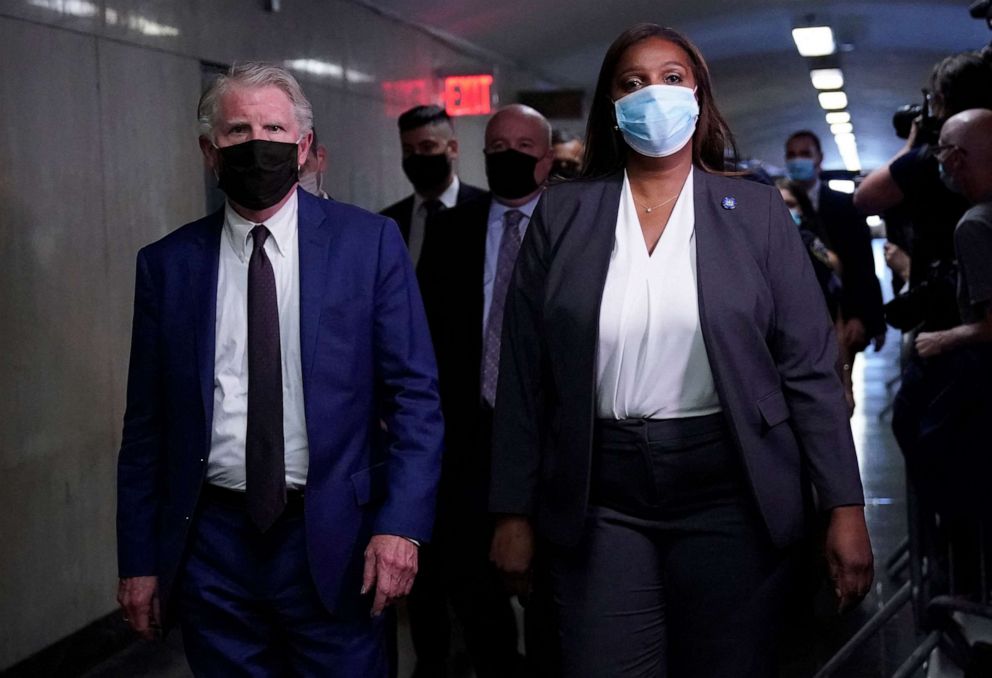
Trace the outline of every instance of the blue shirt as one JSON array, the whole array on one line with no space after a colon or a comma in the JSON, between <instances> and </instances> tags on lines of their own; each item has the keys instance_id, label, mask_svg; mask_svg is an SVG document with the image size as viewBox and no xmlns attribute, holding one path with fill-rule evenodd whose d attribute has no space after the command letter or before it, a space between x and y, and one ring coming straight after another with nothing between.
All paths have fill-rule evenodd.
<instances>
[{"instance_id":1,"label":"blue shirt","mask_svg":"<svg viewBox=\"0 0 992 678\"><path fill-rule=\"evenodd\" d=\"M497 271L499 248L504 228L504 214L511 210L518 210L524 214L518 225L522 239L525 234L533 212L542 193L538 193L535 197L523 205L516 207L510 207L499 202L494 198L491 202L487 225L484 274L484 307L482 333L484 338L492 301L493 289Z\"/></svg>"}]
</instances>

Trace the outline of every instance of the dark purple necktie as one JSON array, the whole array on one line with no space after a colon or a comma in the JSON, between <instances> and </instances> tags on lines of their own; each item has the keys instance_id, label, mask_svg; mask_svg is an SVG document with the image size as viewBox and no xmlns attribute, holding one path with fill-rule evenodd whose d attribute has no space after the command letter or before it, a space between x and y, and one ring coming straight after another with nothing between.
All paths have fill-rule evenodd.
<instances>
[{"instance_id":1,"label":"dark purple necktie","mask_svg":"<svg viewBox=\"0 0 992 678\"><path fill-rule=\"evenodd\" d=\"M264 244L270 234L265 225L256 225L251 232L254 244L248 267L247 347L248 359L248 386L246 452L246 488L248 513L255 525L263 532L269 529L283 512L286 502L280 333L276 284L272 266L264 250Z\"/></svg>"},{"instance_id":2,"label":"dark purple necktie","mask_svg":"<svg viewBox=\"0 0 992 678\"><path fill-rule=\"evenodd\" d=\"M483 343L483 361L481 373L481 397L490 406L494 405L498 378L501 337L505 301L516 259L522 240L519 227L524 215L521 211L513 209L504 213L503 222L504 229L500 241L497 260L497 269L493 286L492 296Z\"/></svg>"}]
</instances>

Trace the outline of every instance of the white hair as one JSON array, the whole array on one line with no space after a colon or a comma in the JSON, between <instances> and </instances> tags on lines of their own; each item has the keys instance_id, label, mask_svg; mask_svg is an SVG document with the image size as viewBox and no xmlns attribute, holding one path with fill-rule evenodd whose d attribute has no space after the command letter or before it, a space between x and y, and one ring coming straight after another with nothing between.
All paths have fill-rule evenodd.
<instances>
[{"instance_id":1,"label":"white hair","mask_svg":"<svg viewBox=\"0 0 992 678\"><path fill-rule=\"evenodd\" d=\"M232 65L227 72L219 76L209 85L200 98L197 111L201 134L214 140L214 127L217 122L221 98L234 87L259 88L274 86L283 91L290 100L301 135L305 135L312 129L313 123L312 107L295 77L282 67L262 62L246 62Z\"/></svg>"}]
</instances>

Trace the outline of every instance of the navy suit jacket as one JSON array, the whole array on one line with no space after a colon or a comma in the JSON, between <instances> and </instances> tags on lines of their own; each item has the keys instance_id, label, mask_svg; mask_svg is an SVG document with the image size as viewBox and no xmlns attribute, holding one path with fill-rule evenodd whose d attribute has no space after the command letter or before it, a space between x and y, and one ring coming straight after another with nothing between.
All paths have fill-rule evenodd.
<instances>
[{"instance_id":1,"label":"navy suit jacket","mask_svg":"<svg viewBox=\"0 0 992 678\"><path fill-rule=\"evenodd\" d=\"M434 357L414 272L398 229L392 221L346 204L316 198L298 189L301 359L309 460L305 507L305 522L310 568L322 602L338 614L358 611L364 548L372 534L393 534L425 541L431 537L443 434ZM118 468L118 552L120 577L158 575L161 598L166 604L180 566L207 468L212 432L217 278L223 219L223 210L186 225L139 252L126 412ZM380 417L388 426L385 445L370 444L374 434L381 440Z\"/></svg>"},{"instance_id":2,"label":"navy suit jacket","mask_svg":"<svg viewBox=\"0 0 992 678\"><path fill-rule=\"evenodd\" d=\"M812 479L822 509L864 503L859 471L842 388L835 370L837 342L804 246L777 189L752 182L713 175L697 168L694 175L695 233L700 324L720 402L773 543L784 546L802 536L804 525L804 477ZM555 544L570 545L580 540L588 503L595 409L595 374L600 306L613 247L623 175L618 173L606 179L573 181L549 187L539 202L522 245L506 303L495 415L490 508L493 512L534 516L538 530Z\"/></svg>"},{"instance_id":3,"label":"navy suit jacket","mask_svg":"<svg viewBox=\"0 0 992 678\"><path fill-rule=\"evenodd\" d=\"M412 194L405 198L383 209L380 214L396 221L404 240L408 243L412 219L414 200L414 195ZM483 189L461 182L456 200L456 206L486 193Z\"/></svg>"},{"instance_id":4,"label":"navy suit jacket","mask_svg":"<svg viewBox=\"0 0 992 678\"><path fill-rule=\"evenodd\" d=\"M879 282L876 276L870 230L865 220L854 207L851 195L832 190L823 182L820 189L818 214L832 248L837 253L842 265L842 286L840 306L844 319L860 318L866 329L866 340L885 332L885 327L882 296Z\"/></svg>"}]
</instances>

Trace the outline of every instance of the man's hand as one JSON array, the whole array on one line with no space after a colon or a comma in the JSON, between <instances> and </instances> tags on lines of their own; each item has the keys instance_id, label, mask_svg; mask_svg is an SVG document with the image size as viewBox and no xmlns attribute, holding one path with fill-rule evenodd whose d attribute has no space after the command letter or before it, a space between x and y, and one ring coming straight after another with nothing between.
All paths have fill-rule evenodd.
<instances>
[{"instance_id":1,"label":"man's hand","mask_svg":"<svg viewBox=\"0 0 992 678\"><path fill-rule=\"evenodd\" d=\"M144 639L154 639L160 629L160 614L158 592L158 581L156 576L140 576L120 579L117 600L122 610L124 620Z\"/></svg>"},{"instance_id":2,"label":"man's hand","mask_svg":"<svg viewBox=\"0 0 992 678\"><path fill-rule=\"evenodd\" d=\"M858 603L869 592L874 574L874 561L864 515L864 509L860 506L843 506L834 508L831 512L826 538L826 554L830 575L838 602L838 609L842 611Z\"/></svg>"},{"instance_id":3,"label":"man's hand","mask_svg":"<svg viewBox=\"0 0 992 678\"><path fill-rule=\"evenodd\" d=\"M867 346L868 340L865 327L862 321L858 318L851 318L846 320L842 321L841 332L841 341L846 348L852 353L856 353L861 351Z\"/></svg>"},{"instance_id":4,"label":"man's hand","mask_svg":"<svg viewBox=\"0 0 992 678\"><path fill-rule=\"evenodd\" d=\"M924 332L917 335L915 342L915 347L920 357L926 358L935 356L941 354L945 349L944 344L945 332Z\"/></svg>"},{"instance_id":5,"label":"man's hand","mask_svg":"<svg viewBox=\"0 0 992 678\"><path fill-rule=\"evenodd\" d=\"M375 595L371 612L372 616L378 616L386 607L410 593L418 568L418 547L404 537L392 535L374 535L364 553L365 559L363 582L361 593L366 594L375 586Z\"/></svg>"},{"instance_id":6,"label":"man's hand","mask_svg":"<svg viewBox=\"0 0 992 678\"><path fill-rule=\"evenodd\" d=\"M501 518L496 525L490 552L490 560L502 573L509 589L515 594L524 595L530 592L530 570L534 552L534 538L533 529L528 518L524 516L512 515Z\"/></svg>"},{"instance_id":7,"label":"man's hand","mask_svg":"<svg viewBox=\"0 0 992 678\"><path fill-rule=\"evenodd\" d=\"M908 281L910 276L911 266L911 259L906 251L897 245L887 241L883 247L884 257L887 265L896 275L904 281Z\"/></svg>"}]
</instances>

